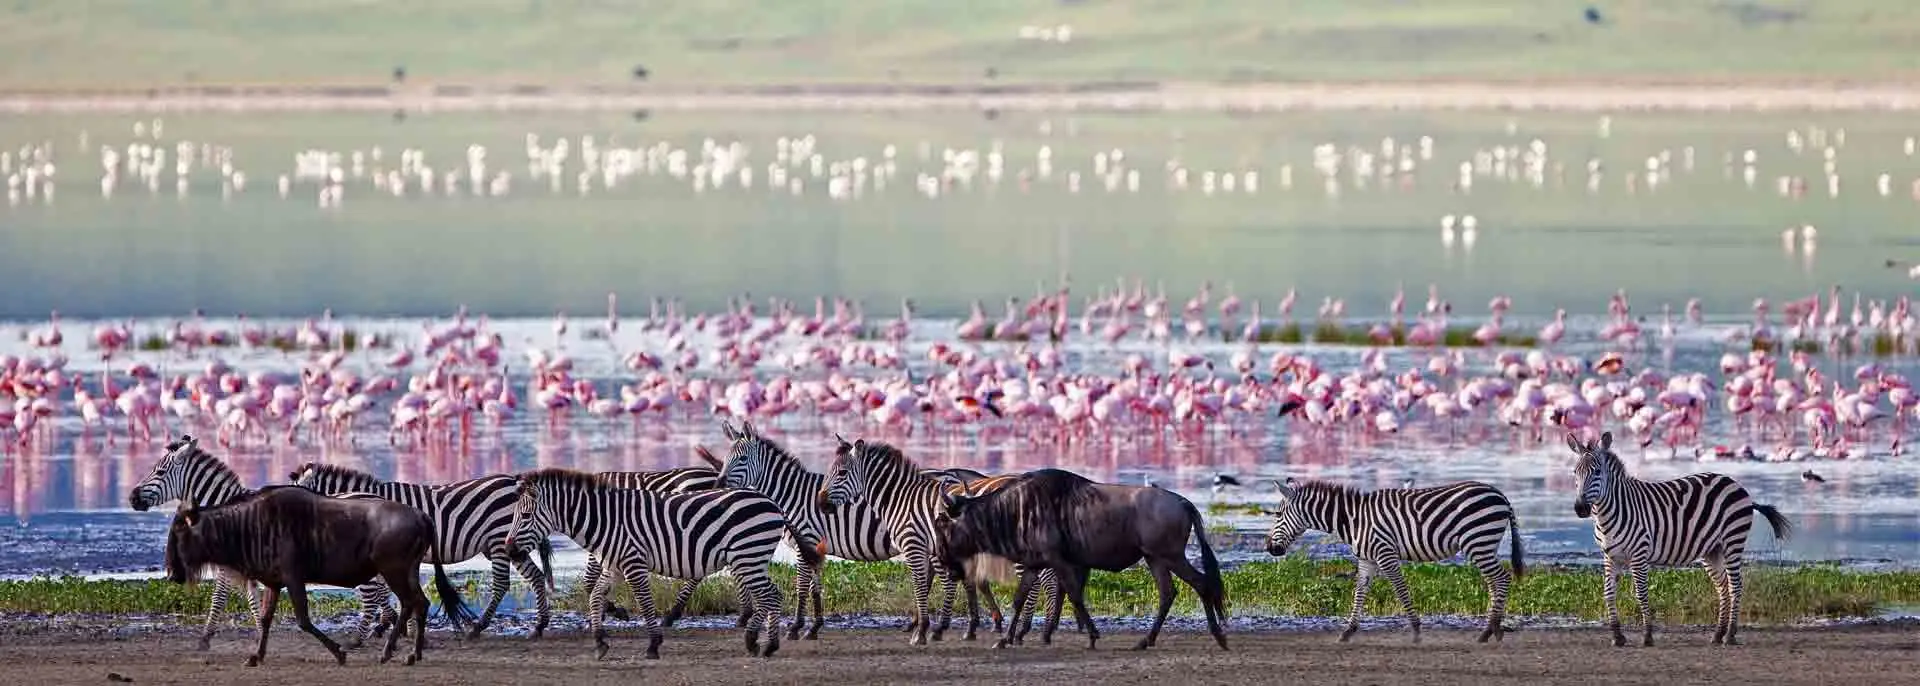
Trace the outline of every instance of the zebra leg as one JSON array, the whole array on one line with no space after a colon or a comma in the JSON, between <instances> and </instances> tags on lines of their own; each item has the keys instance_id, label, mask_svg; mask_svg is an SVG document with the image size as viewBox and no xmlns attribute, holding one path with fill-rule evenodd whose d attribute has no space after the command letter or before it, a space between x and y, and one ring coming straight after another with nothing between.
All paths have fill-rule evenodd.
<instances>
[{"instance_id":1,"label":"zebra leg","mask_svg":"<svg viewBox=\"0 0 1920 686\"><path fill-rule=\"evenodd\" d=\"M361 607L358 627L350 636L346 646L353 649L361 647L367 639L376 638L378 634L384 634L387 628L385 612L389 607L385 604L390 591L385 584L376 579L355 588Z\"/></svg>"},{"instance_id":2,"label":"zebra leg","mask_svg":"<svg viewBox=\"0 0 1920 686\"><path fill-rule=\"evenodd\" d=\"M1484 643L1490 638L1503 643L1505 630L1504 625L1504 614L1512 583L1512 574L1499 562L1496 548L1485 553L1475 555L1475 561L1481 572L1489 593L1489 603L1487 615L1487 627L1478 638L1478 642Z\"/></svg>"},{"instance_id":3,"label":"zebra leg","mask_svg":"<svg viewBox=\"0 0 1920 686\"><path fill-rule=\"evenodd\" d=\"M210 604L203 633L197 645L197 651L204 651L210 650L210 641L216 630L216 622L225 609L234 583L223 570L215 575ZM252 594L251 582L242 581L250 609L257 621L259 613L258 603Z\"/></svg>"},{"instance_id":4,"label":"zebra leg","mask_svg":"<svg viewBox=\"0 0 1920 686\"><path fill-rule=\"evenodd\" d=\"M663 626L670 627L683 617L686 608L702 580L695 579L686 581L676 596L675 603L663 619Z\"/></svg>"},{"instance_id":5,"label":"zebra leg","mask_svg":"<svg viewBox=\"0 0 1920 686\"><path fill-rule=\"evenodd\" d=\"M1617 602L1619 575L1615 565L1610 556L1603 556L1603 600L1607 607L1609 627L1612 632L1614 647L1625 647L1626 640L1622 631Z\"/></svg>"},{"instance_id":6,"label":"zebra leg","mask_svg":"<svg viewBox=\"0 0 1920 686\"><path fill-rule=\"evenodd\" d=\"M1362 559L1358 561L1354 597L1350 612L1348 623L1339 638L1339 642L1346 643L1358 631L1361 614L1364 609L1365 600L1373 577L1378 567L1370 560Z\"/></svg>"},{"instance_id":7,"label":"zebra leg","mask_svg":"<svg viewBox=\"0 0 1920 686\"><path fill-rule=\"evenodd\" d=\"M1630 565L1629 571L1633 577L1635 597L1640 606L1643 624L1643 646L1653 646L1653 612L1649 599L1649 577L1651 565L1641 560L1637 560Z\"/></svg>"},{"instance_id":8,"label":"zebra leg","mask_svg":"<svg viewBox=\"0 0 1920 686\"><path fill-rule=\"evenodd\" d=\"M606 602L606 597L611 588L611 583L596 579L595 583L588 585L589 595L587 608L589 623L595 637L595 660L603 660L609 646L606 641L607 632L605 628L605 620L609 609Z\"/></svg>"},{"instance_id":9,"label":"zebra leg","mask_svg":"<svg viewBox=\"0 0 1920 686\"><path fill-rule=\"evenodd\" d=\"M1064 597L1058 593L1049 597L1048 612L1042 630L1041 641L1042 645L1051 645L1053 637L1059 626L1064 606ZM1038 584L1038 576L1036 576L1036 588L1033 597L1033 603L1038 604L1040 586ZM1077 617L1074 621L1079 624Z\"/></svg>"},{"instance_id":10,"label":"zebra leg","mask_svg":"<svg viewBox=\"0 0 1920 686\"><path fill-rule=\"evenodd\" d=\"M542 638L551 621L553 598L549 593L546 581L546 573L533 563L531 559L522 559L514 563L522 577L532 586L536 601L537 616L531 639Z\"/></svg>"},{"instance_id":11,"label":"zebra leg","mask_svg":"<svg viewBox=\"0 0 1920 686\"><path fill-rule=\"evenodd\" d=\"M500 550L497 555L491 557L491 572L488 604L479 617L467 633L468 638L477 638L490 623L495 615L510 586L511 578L511 564L505 550Z\"/></svg>"},{"instance_id":12,"label":"zebra leg","mask_svg":"<svg viewBox=\"0 0 1920 686\"><path fill-rule=\"evenodd\" d=\"M1727 586L1724 571L1720 562L1711 558L1702 561L1702 563L1716 592L1716 631L1713 641L1714 645L1722 645L1725 639L1729 607L1727 595Z\"/></svg>"},{"instance_id":13,"label":"zebra leg","mask_svg":"<svg viewBox=\"0 0 1920 686\"><path fill-rule=\"evenodd\" d=\"M943 566L935 566L934 570L935 578L939 580L942 585L943 600L941 608L934 613L938 620L937 624L933 629L931 638L934 642L943 640L944 633L951 627L951 615L953 602L956 594L957 584L950 574L945 571Z\"/></svg>"},{"instance_id":14,"label":"zebra leg","mask_svg":"<svg viewBox=\"0 0 1920 686\"><path fill-rule=\"evenodd\" d=\"M740 588L743 603L749 603L752 609L751 614L761 620L761 627L755 630L750 624L745 638L749 652L762 657L770 657L780 648L781 599L779 591L767 574L767 563L761 562L757 564L734 565L733 573ZM765 638L756 649L755 643L763 633Z\"/></svg>"},{"instance_id":15,"label":"zebra leg","mask_svg":"<svg viewBox=\"0 0 1920 686\"><path fill-rule=\"evenodd\" d=\"M1740 645L1737 638L1743 593L1743 581L1740 557L1730 557L1725 563L1725 578L1728 602L1725 645Z\"/></svg>"},{"instance_id":16,"label":"zebra leg","mask_svg":"<svg viewBox=\"0 0 1920 686\"><path fill-rule=\"evenodd\" d=\"M915 617L913 622L917 629L914 636L909 640L909 645L927 645L931 619L929 596L931 592L933 570L932 559L922 550L908 555L908 567L912 584Z\"/></svg>"},{"instance_id":17,"label":"zebra leg","mask_svg":"<svg viewBox=\"0 0 1920 686\"><path fill-rule=\"evenodd\" d=\"M1416 611L1409 585L1404 576L1400 561L1397 556L1388 556L1380 561L1379 566L1392 587L1394 593L1408 619L1413 643L1418 644L1420 640L1420 617Z\"/></svg>"},{"instance_id":18,"label":"zebra leg","mask_svg":"<svg viewBox=\"0 0 1920 686\"><path fill-rule=\"evenodd\" d=\"M1012 605L1014 613L1008 624L1006 631L993 647L997 649L1002 649L1013 643L1020 642L1025 632L1026 622L1030 622L1030 611L1025 609L1034 584L1034 575L1029 572L1022 572L1019 578Z\"/></svg>"},{"instance_id":19,"label":"zebra leg","mask_svg":"<svg viewBox=\"0 0 1920 686\"><path fill-rule=\"evenodd\" d=\"M604 569L603 562L595 555L590 552L587 556L587 562L580 583L587 588L594 589L601 579ZM614 605L608 604L604 609L606 615L621 621L627 621L631 618L627 609ZM599 602L609 602L603 593Z\"/></svg>"},{"instance_id":20,"label":"zebra leg","mask_svg":"<svg viewBox=\"0 0 1920 686\"><path fill-rule=\"evenodd\" d=\"M651 660L659 660L659 648L664 638L663 631L653 598L649 569L638 560L623 566L625 577L629 584L635 607L642 613L642 619L647 630L649 640L644 658Z\"/></svg>"}]
</instances>

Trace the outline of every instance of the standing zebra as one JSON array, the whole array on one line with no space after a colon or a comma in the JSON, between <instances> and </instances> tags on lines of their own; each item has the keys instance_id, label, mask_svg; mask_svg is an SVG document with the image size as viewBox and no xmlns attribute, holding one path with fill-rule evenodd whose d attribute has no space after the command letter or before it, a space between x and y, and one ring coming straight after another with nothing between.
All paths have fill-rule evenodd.
<instances>
[{"instance_id":1,"label":"standing zebra","mask_svg":"<svg viewBox=\"0 0 1920 686\"><path fill-rule=\"evenodd\" d=\"M1488 624L1477 640L1503 640L1505 607L1513 578L1524 573L1523 554L1516 515L1505 495L1486 483L1467 481L1432 487L1363 492L1343 484L1289 479L1278 487L1280 499L1268 540L1268 553L1280 557L1307 530L1320 530L1350 544L1357 562L1354 598L1349 621L1339 640L1346 643L1357 630L1371 580L1376 574L1385 576L1407 615L1414 643L1420 641L1420 620L1401 566L1403 562L1446 560L1464 550L1485 581L1489 593ZM1499 543L1510 528L1512 532L1510 552L1513 568L1511 574L1499 563Z\"/></svg>"},{"instance_id":2,"label":"standing zebra","mask_svg":"<svg viewBox=\"0 0 1920 686\"><path fill-rule=\"evenodd\" d=\"M822 511L831 515L838 507L868 503L892 534L896 546L905 555L914 586L916 611L922 614L909 623L909 631L918 630L915 644L924 643L930 618L926 613L933 578L943 578L944 599L940 625L932 631L936 641L950 625L956 581L931 555L933 518L945 509L947 495L982 495L1003 487L1015 477L991 477L960 468L945 470L919 469L895 447L887 443L858 440L850 444L835 435L839 443L835 460L828 472ZM970 623L963 640L975 640L979 623L977 593L985 592L997 630L1002 630L1000 613L986 582L967 579ZM1053 617L1057 620L1060 595L1057 579L1051 570L1042 570L1039 581L1055 603ZM1015 564L1016 574L1023 569ZM1050 641L1050 632L1042 636Z\"/></svg>"},{"instance_id":3,"label":"standing zebra","mask_svg":"<svg viewBox=\"0 0 1920 686\"><path fill-rule=\"evenodd\" d=\"M1611 451L1612 434L1606 431L1597 442L1582 443L1571 433L1566 442L1578 457L1573 469L1580 490L1573 509L1578 517L1594 519L1595 540L1603 552L1604 594L1615 647L1626 645L1617 607L1618 572L1623 564L1633 577L1634 595L1641 608L1644 646L1653 646L1653 615L1648 596L1648 576L1653 565L1674 566L1697 562L1705 567L1716 588L1718 617L1714 644L1736 644L1741 597L1743 592L1741 565L1756 511L1765 517L1778 539L1790 537L1792 524L1772 505L1755 504L1747 491L1729 476L1701 472L1665 481L1641 481L1628 474L1618 456Z\"/></svg>"},{"instance_id":4,"label":"standing zebra","mask_svg":"<svg viewBox=\"0 0 1920 686\"><path fill-rule=\"evenodd\" d=\"M517 566L521 575L533 586L537 605L537 619L532 636L540 639L551 619L551 599L545 573L523 554L510 555L506 544L512 523L517 484L513 476L493 475L441 485L426 485L384 481L370 474L342 466L306 463L291 473L291 482L322 494L367 493L411 506L429 516L435 524L436 542L428 564L451 564L484 555L492 564L488 604L468 633L476 637L489 624L510 586L510 567ZM363 603L369 596L369 586L360 587ZM377 597L384 607L386 596L383 588Z\"/></svg>"},{"instance_id":5,"label":"standing zebra","mask_svg":"<svg viewBox=\"0 0 1920 686\"><path fill-rule=\"evenodd\" d=\"M521 474L511 531L556 531L570 538L623 573L650 634L646 658L657 659L663 633L651 594L650 573L697 581L724 569L731 572L766 632L766 643L760 643L760 630L749 626L744 636L749 655L770 656L779 648L780 594L768 575L768 567L788 523L775 502L752 491L725 489L671 495L615 488L587 473L553 467ZM598 660L608 651L602 607L610 584L595 584L589 600Z\"/></svg>"},{"instance_id":6,"label":"standing zebra","mask_svg":"<svg viewBox=\"0 0 1920 686\"><path fill-rule=\"evenodd\" d=\"M167 502L178 500L200 509L222 505L252 492L224 462L200 449L197 439L189 435L183 435L164 446L165 453L147 478L129 492L129 506L136 511L147 511ZM208 611L204 630L197 645L197 650L206 651L216 630L216 622L237 583L243 586L250 610L257 623L261 615L261 608L252 583L226 570L218 570L215 575L210 607ZM363 628L371 625L363 621Z\"/></svg>"},{"instance_id":7,"label":"standing zebra","mask_svg":"<svg viewBox=\"0 0 1920 686\"><path fill-rule=\"evenodd\" d=\"M795 620L787 638L797 639L806 617L806 604L810 598L814 607L813 621L805 636L807 640L817 640L824 614L820 581L827 552L844 559L862 561L885 561L897 556L893 535L870 506L853 502L830 513L823 512L819 505L826 477L808 470L780 445L762 435L747 421L738 430L723 421L723 432L730 443L730 454L721 475L725 488L748 489L762 493L779 505L787 520L800 563L796 565L794 591L797 601Z\"/></svg>"}]
</instances>

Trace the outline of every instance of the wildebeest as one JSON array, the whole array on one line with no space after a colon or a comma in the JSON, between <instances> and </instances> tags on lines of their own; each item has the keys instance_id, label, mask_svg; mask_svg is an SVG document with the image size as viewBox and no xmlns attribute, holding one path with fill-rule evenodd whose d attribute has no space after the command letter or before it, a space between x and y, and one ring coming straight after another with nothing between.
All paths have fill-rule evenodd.
<instances>
[{"instance_id":1,"label":"wildebeest","mask_svg":"<svg viewBox=\"0 0 1920 686\"><path fill-rule=\"evenodd\" d=\"M1014 603L1016 619L1008 631L1024 634L1028 623L1020 620L1040 568L1053 568L1074 608L1076 619L1087 631L1091 649L1101 637L1085 606L1084 589L1090 569L1119 572L1145 559L1159 589L1159 608L1150 631L1134 647L1140 650L1154 645L1176 595L1171 576L1178 575L1198 593L1213 637L1222 649L1227 649L1222 623L1226 618L1224 585L1217 559L1206 537L1202 515L1190 501L1165 489L1096 483L1072 472L1043 468L1026 474L1014 484L980 497L950 496L945 513L935 519L937 555L950 574L961 575L969 559L983 552L1025 566ZM1186 559L1185 548L1189 533L1197 539L1205 574ZM1010 637L1003 637L996 647L1006 646Z\"/></svg>"},{"instance_id":2,"label":"wildebeest","mask_svg":"<svg viewBox=\"0 0 1920 686\"><path fill-rule=\"evenodd\" d=\"M435 541L432 520L410 506L386 500L329 498L299 486L270 486L220 505L200 509L184 503L171 523L165 555L169 580L189 584L207 566L263 584L267 592L261 606L259 645L246 664L255 667L263 660L276 605L284 588L301 629L318 638L340 664L346 662L342 648L313 625L308 614L307 583L353 588L378 575L400 599L399 626L413 619L413 650L404 662L412 666L423 654L428 603L416 573ZM446 611L464 618L471 617L441 565L435 564L435 583ZM400 635L390 631L381 661L390 660Z\"/></svg>"}]
</instances>

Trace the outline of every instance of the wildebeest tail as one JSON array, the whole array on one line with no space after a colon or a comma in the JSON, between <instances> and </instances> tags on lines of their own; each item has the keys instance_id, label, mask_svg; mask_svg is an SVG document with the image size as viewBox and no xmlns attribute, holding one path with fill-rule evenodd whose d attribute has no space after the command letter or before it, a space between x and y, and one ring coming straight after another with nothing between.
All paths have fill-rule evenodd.
<instances>
[{"instance_id":1,"label":"wildebeest tail","mask_svg":"<svg viewBox=\"0 0 1920 686\"><path fill-rule=\"evenodd\" d=\"M434 562L435 587L441 603L443 612L456 631L462 629L466 623L474 620L476 616L471 609L466 606L461 598L459 590L446 574L443 563Z\"/></svg>"},{"instance_id":2,"label":"wildebeest tail","mask_svg":"<svg viewBox=\"0 0 1920 686\"><path fill-rule=\"evenodd\" d=\"M1201 555L1203 572L1207 582L1207 597L1202 600L1212 604L1219 621L1224 623L1228 617L1225 605L1225 587L1219 561L1208 540L1206 533L1204 520L1198 508L1188 500L1184 505L1193 529Z\"/></svg>"},{"instance_id":3,"label":"wildebeest tail","mask_svg":"<svg viewBox=\"0 0 1920 686\"><path fill-rule=\"evenodd\" d=\"M1523 576L1525 568L1520 530L1518 524L1517 514L1510 513L1510 533L1511 537L1510 552L1513 576L1517 578Z\"/></svg>"}]
</instances>

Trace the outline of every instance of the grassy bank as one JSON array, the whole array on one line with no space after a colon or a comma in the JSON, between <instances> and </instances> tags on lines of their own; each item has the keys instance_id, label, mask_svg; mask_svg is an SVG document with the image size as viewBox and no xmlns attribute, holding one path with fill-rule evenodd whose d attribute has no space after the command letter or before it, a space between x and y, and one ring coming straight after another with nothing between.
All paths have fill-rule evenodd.
<instances>
[{"instance_id":1,"label":"grassy bank","mask_svg":"<svg viewBox=\"0 0 1920 686\"><path fill-rule=\"evenodd\" d=\"M1908 48L1920 24L1920 5L1863 0L1648 3L1613 0L1537 3L1488 0L1302 0L1276 12L1269 2L1233 0L1195 5L1164 0L935 2L840 3L739 0L710 3L581 3L562 0L431 0L403 3L324 0L277 2L91 0L18 0L0 12L0 88L63 88L272 83L430 87L435 83L515 84L976 83L1425 79L1772 79L1891 80L1920 75L1920 53ZM1070 29L1067 42L1053 35L1062 24Z\"/></svg>"},{"instance_id":2,"label":"grassy bank","mask_svg":"<svg viewBox=\"0 0 1920 686\"><path fill-rule=\"evenodd\" d=\"M1854 572L1823 564L1784 568L1748 568L1743 617L1754 623L1785 623L1814 618L1871 617L1889 607L1920 604L1920 571ZM161 581L88 581L66 578L0 582L0 612L198 615L204 611L209 584L190 588ZM1353 564L1345 561L1316 561L1292 557L1242 565L1225 573L1231 612L1236 615L1343 616L1351 599ZM1592 620L1604 618L1599 570L1575 567L1534 568L1515 585L1509 611L1520 616L1568 616ZM834 563L828 570L826 592L827 611L905 615L910 602L907 577L898 565L886 563ZM1410 566L1408 574L1421 613L1473 615L1483 612L1486 600L1476 572L1468 566L1427 564ZM1703 572L1692 569L1658 570L1653 576L1651 598L1662 621L1702 624L1714 621L1714 595ZM1150 575L1138 568L1116 574L1094 574L1088 597L1095 615L1148 615L1157 601ZM717 578L702 585L689 609L695 614L735 613L732 581ZM1397 613L1389 587L1378 581L1369 596L1371 614ZM351 611L352 600L341 594L322 594L315 604L323 614ZM562 609L585 608L585 593L563 585ZM664 610L678 588L656 580L656 601ZM1191 592L1183 592L1175 611L1197 614ZM791 568L775 565L775 577L783 588L791 588ZM477 578L467 578L469 604L480 602ZM1638 612L1623 587L1621 611L1631 618ZM628 605L623 584L614 597L619 605ZM1003 605L1011 588L1003 585L996 590ZM234 599L230 609L243 612L242 600Z\"/></svg>"}]
</instances>

